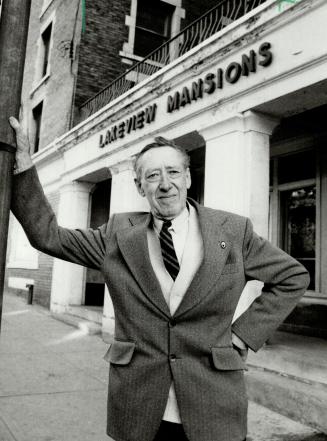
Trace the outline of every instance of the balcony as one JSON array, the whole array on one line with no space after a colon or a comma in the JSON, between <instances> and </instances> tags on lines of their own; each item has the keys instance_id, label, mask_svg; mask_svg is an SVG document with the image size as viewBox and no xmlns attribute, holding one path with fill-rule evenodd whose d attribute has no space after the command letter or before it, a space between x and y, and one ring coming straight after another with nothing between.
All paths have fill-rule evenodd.
<instances>
[{"instance_id":1,"label":"balcony","mask_svg":"<svg viewBox=\"0 0 327 441\"><path fill-rule=\"evenodd\" d=\"M220 0L217 5L188 26L179 33L138 62L94 96L81 105L79 109L79 121L83 121L109 103L149 77L157 72L164 67L230 24L267 1L265 0Z\"/></svg>"}]
</instances>

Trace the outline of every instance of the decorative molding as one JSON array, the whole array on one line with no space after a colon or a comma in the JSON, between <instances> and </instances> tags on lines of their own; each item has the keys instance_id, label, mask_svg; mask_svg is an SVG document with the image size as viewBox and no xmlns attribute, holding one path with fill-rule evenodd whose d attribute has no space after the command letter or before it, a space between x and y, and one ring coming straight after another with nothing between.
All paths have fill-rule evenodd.
<instances>
[{"instance_id":1,"label":"decorative molding","mask_svg":"<svg viewBox=\"0 0 327 441\"><path fill-rule=\"evenodd\" d=\"M54 1L55 0L44 0L44 1L41 12L39 17L40 21L44 15Z\"/></svg>"},{"instance_id":2,"label":"decorative molding","mask_svg":"<svg viewBox=\"0 0 327 441\"><path fill-rule=\"evenodd\" d=\"M38 89L44 84L47 82L50 77L51 76L49 70L44 77L42 77L40 81L33 88L30 92L30 98L33 98L33 96Z\"/></svg>"}]
</instances>

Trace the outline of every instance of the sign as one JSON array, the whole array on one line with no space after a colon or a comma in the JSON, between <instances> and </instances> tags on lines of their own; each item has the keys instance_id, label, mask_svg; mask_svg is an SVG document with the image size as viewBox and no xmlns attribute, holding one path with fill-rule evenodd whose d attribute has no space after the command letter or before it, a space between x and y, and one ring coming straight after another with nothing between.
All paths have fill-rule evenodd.
<instances>
[{"instance_id":1,"label":"sign","mask_svg":"<svg viewBox=\"0 0 327 441\"><path fill-rule=\"evenodd\" d=\"M224 88L226 83L233 84L237 83L242 76L248 77L252 73L256 73L258 65L260 66L267 67L272 63L273 55L271 51L271 44L267 42L260 45L258 52L251 50L249 54L243 54L241 58L240 62L231 62L226 69L218 68L216 72L207 73L204 78L200 78L190 86L186 86L180 91L176 91L173 95L169 95L167 101L167 112L170 113L179 109L193 102L203 98L207 94L211 94L220 89L220 90Z\"/></svg>"},{"instance_id":2,"label":"sign","mask_svg":"<svg viewBox=\"0 0 327 441\"><path fill-rule=\"evenodd\" d=\"M100 136L99 147L102 148L120 138L124 138L128 134L139 129L142 129L146 124L150 124L154 121L156 116L157 104L155 103L147 107L136 114L133 115L126 120L116 125L114 125L106 131L105 135L101 134Z\"/></svg>"},{"instance_id":3,"label":"sign","mask_svg":"<svg viewBox=\"0 0 327 441\"><path fill-rule=\"evenodd\" d=\"M222 89L229 84L232 85L237 83L240 79L256 73L259 67L267 67L273 62L273 54L271 50L271 43L265 42L259 46L258 51L252 50L246 54L242 54L240 60L232 62L224 69L220 67L214 72L210 72L196 81L193 81L190 86L184 86L182 89L167 97L167 103L166 112L171 113L191 104L199 99L203 99L207 95L212 94ZM128 119L110 127L104 134L100 134L99 143L99 147L103 148L118 139L121 139L132 132L143 128L146 124L151 124L156 119L157 104L155 103L128 118Z\"/></svg>"}]
</instances>

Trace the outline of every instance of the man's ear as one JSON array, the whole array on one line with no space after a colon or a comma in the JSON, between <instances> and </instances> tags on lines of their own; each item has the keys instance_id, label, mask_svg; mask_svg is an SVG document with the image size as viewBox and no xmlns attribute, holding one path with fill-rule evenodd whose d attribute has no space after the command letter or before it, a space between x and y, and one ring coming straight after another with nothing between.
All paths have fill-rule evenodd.
<instances>
[{"instance_id":1,"label":"man's ear","mask_svg":"<svg viewBox=\"0 0 327 441\"><path fill-rule=\"evenodd\" d=\"M189 167L187 167L186 172L186 186L188 190L191 186L191 176Z\"/></svg>"},{"instance_id":2,"label":"man's ear","mask_svg":"<svg viewBox=\"0 0 327 441\"><path fill-rule=\"evenodd\" d=\"M134 182L138 191L139 194L143 197L145 197L145 194L143 189L141 185L141 182L136 178L134 178Z\"/></svg>"}]
</instances>

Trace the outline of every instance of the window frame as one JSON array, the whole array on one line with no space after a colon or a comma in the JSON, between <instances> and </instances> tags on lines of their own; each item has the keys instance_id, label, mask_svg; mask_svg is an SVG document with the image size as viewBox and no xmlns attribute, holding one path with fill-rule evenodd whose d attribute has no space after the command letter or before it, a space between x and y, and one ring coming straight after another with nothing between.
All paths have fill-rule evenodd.
<instances>
[{"instance_id":1,"label":"window frame","mask_svg":"<svg viewBox=\"0 0 327 441\"><path fill-rule=\"evenodd\" d=\"M54 33L56 18L56 11L52 11L54 12L40 25L40 29L39 36L37 42L37 55L35 59L35 66L34 83L30 96L32 97L38 88L42 85L46 83L51 74L51 57L54 41ZM42 36L47 30L51 25L51 33L49 41L49 45L47 61L47 69L44 75L44 57L45 53L44 44Z\"/></svg>"},{"instance_id":2,"label":"window frame","mask_svg":"<svg viewBox=\"0 0 327 441\"><path fill-rule=\"evenodd\" d=\"M150 36L151 35L155 36L162 40L162 43L158 45L158 47L167 42L171 38L172 32L172 26L173 16L176 8L172 5L164 0L160 0L161 7L166 7L163 5L169 5L167 9L171 7L170 14L165 16L164 25L164 32L162 33L154 30L147 27L142 26L138 24L138 20L140 17L140 15L138 12L136 16L135 31L133 50L134 54L140 57L145 57L153 51L151 50L147 53L143 55L137 54L135 52L135 48L137 44L137 38L136 40L137 31L140 31ZM137 8L137 12L139 7L139 2ZM142 1L143 0L138 0L138 2Z\"/></svg>"},{"instance_id":3,"label":"window frame","mask_svg":"<svg viewBox=\"0 0 327 441\"><path fill-rule=\"evenodd\" d=\"M40 149L40 144L42 129L42 120L44 108L44 100L40 100L32 109L32 120L34 125L33 130L33 154L39 153ZM38 108L41 108L40 115L40 116L37 120L35 117L35 113ZM38 143L36 147L36 140L38 139ZM38 138L37 137L38 134Z\"/></svg>"},{"instance_id":4,"label":"window frame","mask_svg":"<svg viewBox=\"0 0 327 441\"><path fill-rule=\"evenodd\" d=\"M131 0L131 4L130 15L126 15L125 21L125 25L129 27L128 41L123 43L123 47L119 54L122 58L122 62L131 65L136 61L141 61L144 57L134 54L134 48L136 27L137 11L138 0ZM178 33L181 29L181 20L185 18L185 10L182 6L182 0L159 0L165 3L169 4L175 8L172 15L171 22L170 37L169 35L168 40Z\"/></svg>"},{"instance_id":5,"label":"window frame","mask_svg":"<svg viewBox=\"0 0 327 441\"><path fill-rule=\"evenodd\" d=\"M53 25L51 21L49 24L44 30L41 34L42 45L43 49L43 54L42 71L41 69L42 74L41 79L45 77L49 72L50 59L51 45L53 30ZM49 34L46 39L45 38L45 34Z\"/></svg>"},{"instance_id":6,"label":"window frame","mask_svg":"<svg viewBox=\"0 0 327 441\"><path fill-rule=\"evenodd\" d=\"M281 197L283 192L311 186L315 184L316 190L316 217L315 240L315 257L316 261L315 268L315 290L308 290L305 295L307 297L320 297L327 300L327 293L322 294L322 270L321 247L321 227L322 223L321 214L321 180L320 157L320 150L313 139L309 139L300 141L296 147L296 140L287 144L271 146L271 156L270 160L273 161L272 174L272 182L270 186L269 219L269 239L275 246L282 247L282 231L281 204ZM316 161L315 177L308 179L294 181L281 184L278 184L278 159L287 155L295 155L306 151L310 152L316 157Z\"/></svg>"}]
</instances>

